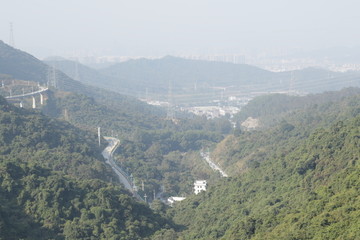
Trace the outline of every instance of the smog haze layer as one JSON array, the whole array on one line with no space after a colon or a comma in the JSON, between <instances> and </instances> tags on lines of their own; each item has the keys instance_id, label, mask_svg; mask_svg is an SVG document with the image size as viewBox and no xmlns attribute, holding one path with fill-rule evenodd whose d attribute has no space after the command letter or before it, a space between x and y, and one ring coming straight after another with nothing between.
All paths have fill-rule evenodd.
<instances>
[{"instance_id":1,"label":"smog haze layer","mask_svg":"<svg viewBox=\"0 0 360 240\"><path fill-rule=\"evenodd\" d=\"M358 12L360 2L353 0L338 1L334 0L299 1L271 0L240 1L230 0L217 1L211 0L156 0L152 1L138 0L132 1L100 0L54 1L39 0L25 1L16 0L2 2L0 18L0 38L8 43L10 35L10 23L12 21L15 46L42 58L52 55L107 55L152 56L191 54L236 54L250 52L269 54L273 52L288 53L299 49L303 51L341 46L342 47L353 47L358 45L360 34L356 27L360 19Z\"/></svg>"}]
</instances>

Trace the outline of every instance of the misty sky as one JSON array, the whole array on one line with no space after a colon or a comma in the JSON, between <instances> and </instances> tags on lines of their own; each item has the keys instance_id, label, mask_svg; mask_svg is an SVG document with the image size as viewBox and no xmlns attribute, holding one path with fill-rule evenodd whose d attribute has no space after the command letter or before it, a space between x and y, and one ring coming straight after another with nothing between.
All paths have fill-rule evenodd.
<instances>
[{"instance_id":1,"label":"misty sky","mask_svg":"<svg viewBox=\"0 0 360 240\"><path fill-rule=\"evenodd\" d=\"M51 55L80 54L144 56L175 54L210 54L241 53L253 50L264 50L315 49L339 46L359 46L360 40L359 24L360 20L360 2L355 0L193 0L60 0L0 0L0 39L9 43L9 22L13 22L16 47L29 52L40 58Z\"/></svg>"}]
</instances>

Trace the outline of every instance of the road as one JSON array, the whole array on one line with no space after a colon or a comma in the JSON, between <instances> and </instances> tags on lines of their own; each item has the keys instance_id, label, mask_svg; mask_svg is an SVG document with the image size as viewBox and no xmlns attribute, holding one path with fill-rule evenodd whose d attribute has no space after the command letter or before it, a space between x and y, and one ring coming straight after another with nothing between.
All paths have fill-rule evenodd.
<instances>
[{"instance_id":1,"label":"road","mask_svg":"<svg viewBox=\"0 0 360 240\"><path fill-rule=\"evenodd\" d=\"M103 150L102 154L105 159L106 159L106 163L110 165L113 170L119 178L120 182L129 190L132 192L133 192L133 188L131 182L129 181L127 176L125 172L119 167L117 165L113 160L113 153L116 149L120 143L120 140L116 138L108 137L104 137L107 142L108 140L109 145Z\"/></svg>"},{"instance_id":2,"label":"road","mask_svg":"<svg viewBox=\"0 0 360 240\"><path fill-rule=\"evenodd\" d=\"M42 87L40 86L38 91L27 93L18 95L8 96L4 98L9 99L11 99L22 98L30 96L34 96L34 95L42 93L48 90L48 88L46 87Z\"/></svg>"},{"instance_id":3,"label":"road","mask_svg":"<svg viewBox=\"0 0 360 240\"><path fill-rule=\"evenodd\" d=\"M217 165L213 162L211 160L210 156L208 152L201 151L200 154L204 160L208 163L211 168L216 171L219 171L223 178L224 177L228 177L228 175Z\"/></svg>"},{"instance_id":4,"label":"road","mask_svg":"<svg viewBox=\"0 0 360 240\"><path fill-rule=\"evenodd\" d=\"M120 140L116 138L110 137L104 137L104 139L110 144L103 150L102 154L105 159L106 159L106 163L111 166L111 167L118 177L120 181L133 195L135 197L140 201L146 202L145 201L142 197L141 199L140 195L135 191L133 186L134 186L129 176L114 162L113 158L113 154L116 149L119 145L120 144Z\"/></svg>"}]
</instances>

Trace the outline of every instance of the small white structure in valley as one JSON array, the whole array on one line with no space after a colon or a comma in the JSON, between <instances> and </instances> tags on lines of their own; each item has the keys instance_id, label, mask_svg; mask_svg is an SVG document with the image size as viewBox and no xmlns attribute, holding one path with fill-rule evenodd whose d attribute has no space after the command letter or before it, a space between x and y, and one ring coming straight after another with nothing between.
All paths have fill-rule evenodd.
<instances>
[{"instance_id":1,"label":"small white structure in valley","mask_svg":"<svg viewBox=\"0 0 360 240\"><path fill-rule=\"evenodd\" d=\"M194 192L196 195L202 191L206 191L206 189L207 181L205 180L196 180L194 183Z\"/></svg>"},{"instance_id":2,"label":"small white structure in valley","mask_svg":"<svg viewBox=\"0 0 360 240\"><path fill-rule=\"evenodd\" d=\"M183 197L177 197L173 196L168 198L168 202L170 206L174 206L172 205L176 202L179 202L184 200L187 198Z\"/></svg>"}]
</instances>

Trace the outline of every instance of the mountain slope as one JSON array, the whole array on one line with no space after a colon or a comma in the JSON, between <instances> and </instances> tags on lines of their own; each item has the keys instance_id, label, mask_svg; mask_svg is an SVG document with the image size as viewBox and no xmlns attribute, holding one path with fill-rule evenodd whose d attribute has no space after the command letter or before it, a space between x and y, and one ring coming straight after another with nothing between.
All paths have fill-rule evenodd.
<instances>
[{"instance_id":1,"label":"mountain slope","mask_svg":"<svg viewBox=\"0 0 360 240\"><path fill-rule=\"evenodd\" d=\"M132 60L114 65L99 71L103 74L117 79L117 83L109 83L115 86L125 88L131 91L143 91L147 87L150 93L166 93L169 85L169 81L171 81L175 92L179 92L195 88L195 83L198 90L205 89L212 87L228 87L232 85L245 84L255 84L271 82L275 74L249 65L240 65L218 62L188 60L169 56L161 59L153 60L142 59L138 60Z\"/></svg>"},{"instance_id":2,"label":"mountain slope","mask_svg":"<svg viewBox=\"0 0 360 240\"><path fill-rule=\"evenodd\" d=\"M266 128L278 123L286 116L300 111L309 112L311 108L319 107L318 112L326 111L328 107L335 103L339 103L346 100L346 98L360 95L360 88L348 88L340 91L334 91L317 94L312 94L305 96L291 96L283 94L272 94L260 96L255 98L242 108L240 112L233 117L240 123L244 121L249 117L258 119L260 127ZM342 108L337 108L337 112ZM323 106L322 110L320 106Z\"/></svg>"},{"instance_id":3,"label":"mountain slope","mask_svg":"<svg viewBox=\"0 0 360 240\"><path fill-rule=\"evenodd\" d=\"M83 131L76 128L67 123L50 119L38 113L17 108L9 104L1 97L0 134L0 141L1 145L0 150L2 162L11 161L15 160L19 163L31 162L40 166L63 172L65 174L75 176L79 178L96 178L104 180L108 180L107 176L111 173L99 159L102 159L101 151L97 144L97 137L95 134Z\"/></svg>"},{"instance_id":4,"label":"mountain slope","mask_svg":"<svg viewBox=\"0 0 360 240\"><path fill-rule=\"evenodd\" d=\"M146 239L162 228L170 227L171 222L153 213L146 205L136 202L121 186L112 184L111 180L116 179L111 170L105 163L97 143L96 135L76 128L65 122L50 119L36 112L16 108L0 97L0 207L0 239L117 239Z\"/></svg>"},{"instance_id":5,"label":"mountain slope","mask_svg":"<svg viewBox=\"0 0 360 240\"><path fill-rule=\"evenodd\" d=\"M229 179L212 187L206 192L180 203L173 211L175 221L188 227L183 233L182 239L358 239L360 223L359 219L360 213L360 164L359 160L360 152L360 116L344 122L339 122L327 129L321 129L313 134L302 144L285 154L280 152L258 166L235 178Z\"/></svg>"},{"instance_id":6,"label":"mountain slope","mask_svg":"<svg viewBox=\"0 0 360 240\"><path fill-rule=\"evenodd\" d=\"M212 100L219 98L224 99L231 96L243 97L253 93L282 92L294 92L319 93L324 91L339 90L345 87L360 86L359 73L338 73L329 71L325 69L309 68L288 72L281 72L277 73L266 71L256 67L247 65L184 59L169 56L161 59L150 60L146 59L131 60L123 63L118 63L103 69L95 70L75 62L62 59L50 59L47 63L53 65L70 76L78 77L81 82L112 90L129 95L149 99L168 101L168 94L170 86L173 94L173 101L177 104L208 104Z\"/></svg>"},{"instance_id":7,"label":"mountain slope","mask_svg":"<svg viewBox=\"0 0 360 240\"><path fill-rule=\"evenodd\" d=\"M45 107L44 112L55 117L66 120L79 127L90 130L94 130L101 126L102 130L102 134L107 135L117 134L122 138L128 137L133 134L136 130L143 130L158 129L164 127L165 121L158 119L156 111L153 112L146 108L142 111L142 105L138 105L127 101L122 102L118 102L119 106L115 107L98 103L95 99L84 95L70 93L64 97L62 96L55 97L50 107Z\"/></svg>"},{"instance_id":8,"label":"mountain slope","mask_svg":"<svg viewBox=\"0 0 360 240\"><path fill-rule=\"evenodd\" d=\"M77 93L92 97L98 102L108 106L119 111L131 111L138 112L145 115L164 114L162 111L138 100L133 97L121 95L114 92L94 87L74 80L59 70L55 69L56 80L57 82L55 90ZM48 75L51 70L51 67L27 53L13 48L1 41L0 42L0 74L11 75L14 79L32 81L45 85L48 83Z\"/></svg>"},{"instance_id":9,"label":"mountain slope","mask_svg":"<svg viewBox=\"0 0 360 240\"><path fill-rule=\"evenodd\" d=\"M360 111L360 89L353 88L341 91L298 97L282 95L272 95L256 98L247 105L238 117L256 117L259 121L260 125L257 129L252 131L236 129L233 135L229 135L219 144L213 150L211 156L213 160L220 163L229 174L236 175L262 164L262 162L272 158L273 155L283 152L286 153L297 147L300 144L312 133L317 129L323 127L328 127L338 121L342 121L359 115Z\"/></svg>"},{"instance_id":10,"label":"mountain slope","mask_svg":"<svg viewBox=\"0 0 360 240\"><path fill-rule=\"evenodd\" d=\"M53 66L63 72L70 77L82 83L110 90L113 90L113 86L108 83L115 81L111 77L105 76L98 71L77 62L59 58L51 58L43 60L48 66Z\"/></svg>"}]
</instances>

